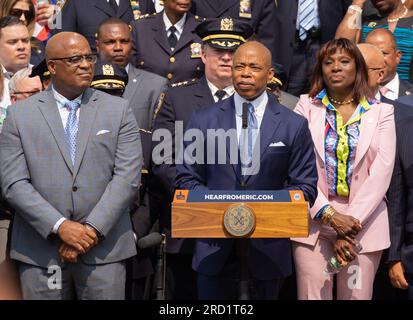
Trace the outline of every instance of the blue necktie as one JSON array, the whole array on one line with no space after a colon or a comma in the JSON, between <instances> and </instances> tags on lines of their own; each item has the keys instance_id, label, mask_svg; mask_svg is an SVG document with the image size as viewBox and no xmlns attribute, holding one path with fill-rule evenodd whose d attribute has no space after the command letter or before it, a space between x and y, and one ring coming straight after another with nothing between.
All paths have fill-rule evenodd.
<instances>
[{"instance_id":1,"label":"blue necktie","mask_svg":"<svg viewBox=\"0 0 413 320\"><path fill-rule=\"evenodd\" d=\"M307 31L311 29L314 26L316 17L315 12L316 7L315 6L315 1L317 0L300 0L299 3L299 38L304 41L307 37Z\"/></svg>"},{"instance_id":2,"label":"blue necktie","mask_svg":"<svg viewBox=\"0 0 413 320\"><path fill-rule=\"evenodd\" d=\"M248 102L248 125L247 132L246 136L244 130L244 135L242 135L243 139L242 144L243 142L243 146L247 146L246 151L244 148L244 153L246 153L246 158L244 155L244 158L242 162L242 167L246 168L250 166L252 162L252 158L254 149L254 145L258 131L258 122L256 117L254 113L254 108L252 104Z\"/></svg>"},{"instance_id":3,"label":"blue necktie","mask_svg":"<svg viewBox=\"0 0 413 320\"><path fill-rule=\"evenodd\" d=\"M80 107L80 103L70 101L64 105L69 111L69 116L66 125L65 129L66 137L72 162L73 165L75 161L76 152L76 148L78 131L78 122L76 113L78 108Z\"/></svg>"}]
</instances>

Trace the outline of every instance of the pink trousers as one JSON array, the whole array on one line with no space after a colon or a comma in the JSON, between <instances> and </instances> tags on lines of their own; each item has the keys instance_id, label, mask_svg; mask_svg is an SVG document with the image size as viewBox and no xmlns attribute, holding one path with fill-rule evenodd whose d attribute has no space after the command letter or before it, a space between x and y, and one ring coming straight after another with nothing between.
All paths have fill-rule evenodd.
<instances>
[{"instance_id":1,"label":"pink trousers","mask_svg":"<svg viewBox=\"0 0 413 320\"><path fill-rule=\"evenodd\" d=\"M333 294L333 275L324 274L324 270L327 264L328 259L334 255L333 246L336 236L333 234L323 235L322 231L314 247L293 241L293 252L296 270L298 298L298 300L332 300ZM337 274L337 300L369 300L372 298L374 278L381 258L382 251L377 251L368 253L359 254L355 260Z\"/></svg>"}]
</instances>

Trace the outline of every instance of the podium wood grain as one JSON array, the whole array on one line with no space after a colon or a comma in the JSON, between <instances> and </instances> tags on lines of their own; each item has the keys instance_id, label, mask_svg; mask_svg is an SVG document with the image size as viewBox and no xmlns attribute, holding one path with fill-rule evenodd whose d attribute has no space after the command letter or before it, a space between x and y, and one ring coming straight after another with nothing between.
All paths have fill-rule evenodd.
<instances>
[{"instance_id":1,"label":"podium wood grain","mask_svg":"<svg viewBox=\"0 0 413 320\"><path fill-rule=\"evenodd\" d=\"M256 222L256 226L254 231L247 237L254 238L273 238L304 237L308 237L308 203L303 202L244 202L255 212ZM223 226L223 216L227 208L235 203L232 202L198 203L173 202L172 207L172 237L177 238L229 238L233 237L226 233Z\"/></svg>"}]
</instances>

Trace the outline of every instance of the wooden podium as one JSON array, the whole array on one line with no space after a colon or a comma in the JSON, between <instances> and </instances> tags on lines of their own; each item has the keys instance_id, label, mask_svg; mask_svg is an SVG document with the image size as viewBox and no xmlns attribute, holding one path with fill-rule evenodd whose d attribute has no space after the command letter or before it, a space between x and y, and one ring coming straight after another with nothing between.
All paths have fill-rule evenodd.
<instances>
[{"instance_id":1,"label":"wooden podium","mask_svg":"<svg viewBox=\"0 0 413 320\"><path fill-rule=\"evenodd\" d=\"M257 191L253 190L243 191L202 191L176 190L172 207L172 238L228 238L232 237L247 238L274 238L307 237L309 232L308 223L309 216L308 212L309 208L308 204L305 200L302 191ZM227 222L228 213L236 219L231 222L234 226L246 222L251 223L249 216L244 214L246 211L252 212L254 225L251 231L246 235L235 236L229 231Z\"/></svg>"}]
</instances>

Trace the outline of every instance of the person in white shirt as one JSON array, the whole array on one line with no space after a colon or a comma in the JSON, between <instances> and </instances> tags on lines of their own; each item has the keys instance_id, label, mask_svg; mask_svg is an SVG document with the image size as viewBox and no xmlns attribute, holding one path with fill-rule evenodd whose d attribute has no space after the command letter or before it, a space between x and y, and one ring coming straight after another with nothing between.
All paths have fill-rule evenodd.
<instances>
[{"instance_id":1,"label":"person in white shirt","mask_svg":"<svg viewBox=\"0 0 413 320\"><path fill-rule=\"evenodd\" d=\"M397 67L400 62L403 53L398 49L396 40L393 34L388 29L375 29L368 34L365 42L379 48L383 53L385 61L384 75L379 90L381 95L390 100L395 100L402 96L408 95L413 92L413 85L407 81L399 78L397 71Z\"/></svg>"}]
</instances>

